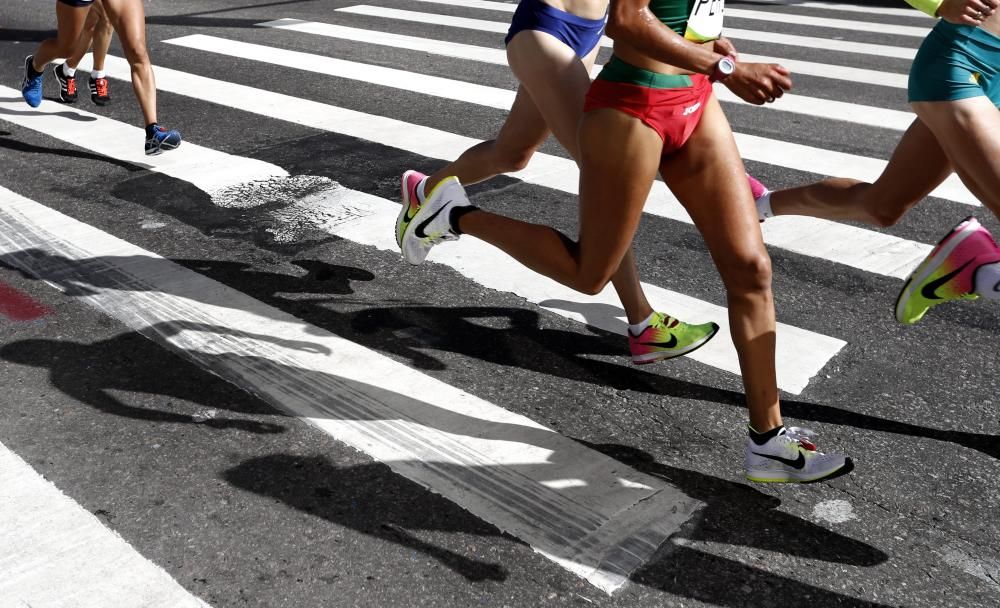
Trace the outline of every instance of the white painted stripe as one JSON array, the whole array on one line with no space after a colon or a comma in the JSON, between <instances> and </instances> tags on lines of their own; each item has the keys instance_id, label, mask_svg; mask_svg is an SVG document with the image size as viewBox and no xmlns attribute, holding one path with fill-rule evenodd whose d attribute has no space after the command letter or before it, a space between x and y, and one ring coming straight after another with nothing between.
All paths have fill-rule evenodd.
<instances>
[{"instance_id":1,"label":"white painted stripe","mask_svg":"<svg viewBox=\"0 0 1000 608\"><path fill-rule=\"evenodd\" d=\"M114 606L141 606L147 608L208 608L207 604L185 590L161 568L146 559L116 533L108 529L93 515L61 492L4 445L0 444L0 583L0 605L13 608L36 607L106 608ZM7 236L0 234L0 243Z\"/></svg>"},{"instance_id":2,"label":"white painted stripe","mask_svg":"<svg viewBox=\"0 0 1000 608\"><path fill-rule=\"evenodd\" d=\"M325 23L286 18L268 22L255 24L259 27L274 28L396 48L424 52L436 55L470 60L499 65L507 65L506 50L397 34Z\"/></svg>"},{"instance_id":3,"label":"white painted stripe","mask_svg":"<svg viewBox=\"0 0 1000 608\"><path fill-rule=\"evenodd\" d=\"M498 49L384 32L317 22L312 22L293 19L281 19L256 25L260 26L396 48L419 51L437 55L499 65L507 65L506 51ZM780 63L796 74L800 74L903 89L907 88L908 74L890 73L875 70L741 53L741 60L748 62ZM599 71L601 66L595 66L595 73Z\"/></svg>"},{"instance_id":4,"label":"white painted stripe","mask_svg":"<svg viewBox=\"0 0 1000 608\"><path fill-rule=\"evenodd\" d=\"M142 249L0 187L0 253L4 261L59 286L88 285L80 299L280 409L305 420L335 438L389 465L394 471L443 496L609 592L621 586L700 505L660 479L645 475L535 423L283 312ZM551 487L547 482L571 479L585 480L584 486ZM104 606L140 605L123 601Z\"/></svg>"},{"instance_id":5,"label":"white painted stripe","mask_svg":"<svg viewBox=\"0 0 1000 608\"><path fill-rule=\"evenodd\" d=\"M783 4L795 7L823 9L830 10L847 12L896 16L907 17L923 17L929 19L931 18L922 12L912 8L897 8L844 4L837 2L798 2L797 0L793 2L777 2L774 4Z\"/></svg>"},{"instance_id":6,"label":"white painted stripe","mask_svg":"<svg viewBox=\"0 0 1000 608\"><path fill-rule=\"evenodd\" d=\"M906 26L862 21L809 16L793 13L780 13L746 9L727 6L725 10L726 18L750 19L762 21L840 29L847 29L855 31L908 36L923 37L929 32L930 27ZM490 10L513 13L518 4L483 0L412 0L421 2L467 8Z\"/></svg>"},{"instance_id":7,"label":"white painted stripe","mask_svg":"<svg viewBox=\"0 0 1000 608\"><path fill-rule=\"evenodd\" d=\"M728 37L750 41L809 48L896 58L911 59L916 55L916 49L869 43L863 43L796 35L738 29L726 27L725 33ZM341 12L420 23L498 33L506 33L510 27L508 23L461 17L363 5L357 5L336 9ZM601 46L611 47L613 43L608 37L602 37Z\"/></svg>"},{"instance_id":8,"label":"white painted stripe","mask_svg":"<svg viewBox=\"0 0 1000 608\"><path fill-rule=\"evenodd\" d=\"M479 140L423 126L219 80L157 66L157 85L160 89L268 117L356 138L438 159L451 161ZM821 255L827 259L866 271L904 279L929 251L926 245L893 236L820 219L787 217L767 221L763 227L767 244L809 256ZM565 158L536 153L527 169L513 175L526 182L577 194L579 174L575 162ZM662 182L655 182L645 209L649 213L687 223L692 220ZM107 58L106 69L113 78L130 79L130 68L123 59L111 56ZM83 60L82 69L89 69L90 55ZM802 226L800 233L793 226ZM784 227L780 231L771 225Z\"/></svg>"},{"instance_id":9,"label":"white painted stripe","mask_svg":"<svg viewBox=\"0 0 1000 608\"><path fill-rule=\"evenodd\" d=\"M0 101L0 120L41 132L71 144L84 146L102 155L132 164L141 168L185 179L211 196L237 184L263 179L288 176L286 172L264 162L228 154L185 141L177 152L169 152L155 156L145 156L143 147L145 130L73 107L45 100L41 106L28 111L19 90L0 85L0 95L8 99Z\"/></svg>"},{"instance_id":10,"label":"white painted stripe","mask_svg":"<svg viewBox=\"0 0 1000 608\"><path fill-rule=\"evenodd\" d=\"M926 26L911 26L832 18L810 16L785 12L781 13L743 9L727 6L725 11L726 18L747 19L760 21L838 29L843 29L858 32L867 32L882 35L895 35L922 38L929 34L930 28Z\"/></svg>"},{"instance_id":11,"label":"white painted stripe","mask_svg":"<svg viewBox=\"0 0 1000 608\"><path fill-rule=\"evenodd\" d=\"M564 302L562 306L548 307L558 314L606 330L625 335L625 324L620 315L609 314L608 310L620 310L613 288L609 286L596 298L585 296L533 273L492 247L476 242L477 252L472 263L461 255L434 258L439 262L450 266L484 286L514 293L536 304L553 301ZM349 200L340 200L332 207L364 208L364 229L347 232L348 227L356 228L362 217L350 222L339 217L335 222L320 221L330 215L324 211L332 206L324 203L306 213L278 214L278 228L317 222L316 227L350 240L386 250L397 251L392 230L399 209L398 204L353 192ZM779 371L779 387L790 392L802 392L809 380L845 345L843 341L788 326L779 326L781 348L777 356ZM651 303L687 320L700 322L714 320L722 327L721 334L708 345L689 355L693 360L739 375L739 361L727 328L727 311L721 307L651 285L644 285ZM95 129L80 141L87 142L96 139L99 131Z\"/></svg>"},{"instance_id":12,"label":"white painted stripe","mask_svg":"<svg viewBox=\"0 0 1000 608\"><path fill-rule=\"evenodd\" d=\"M194 35L165 41L171 44L281 65L288 68L307 70L412 91L419 91L441 97L502 109L510 108L514 97L513 91L354 62L202 35ZM735 134L744 158L799 170L822 174L853 177L867 181L875 181L885 166L885 161L753 136ZM767 111L778 110L846 121L869 126L893 128L902 131L914 120L911 113L788 94L779 103L765 106ZM955 175L951 177L935 191L935 195L974 205L980 204ZM716 88L720 99L730 102L742 102L724 86Z\"/></svg>"},{"instance_id":13,"label":"white painted stripe","mask_svg":"<svg viewBox=\"0 0 1000 608\"><path fill-rule=\"evenodd\" d=\"M511 107L515 96L514 91L416 73L409 71L343 60L329 57L198 34L163 41L168 44L296 69L375 84L474 104L506 110Z\"/></svg>"}]
</instances>

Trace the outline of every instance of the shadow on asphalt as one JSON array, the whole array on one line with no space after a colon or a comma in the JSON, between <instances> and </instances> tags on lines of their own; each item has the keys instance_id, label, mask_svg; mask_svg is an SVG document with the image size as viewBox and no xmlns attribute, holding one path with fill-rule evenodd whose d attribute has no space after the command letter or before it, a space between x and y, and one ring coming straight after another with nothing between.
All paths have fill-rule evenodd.
<instances>
[{"instance_id":1,"label":"shadow on asphalt","mask_svg":"<svg viewBox=\"0 0 1000 608\"><path fill-rule=\"evenodd\" d=\"M144 171L150 167L136 164L83 150L71 148L59 148L44 146L39 146L8 137L10 132L0 132L0 149L6 149L22 153L55 155L63 157L97 161L117 166L130 171ZM137 142L137 147L143 142ZM4 112L1 108L0 113Z\"/></svg>"}]
</instances>

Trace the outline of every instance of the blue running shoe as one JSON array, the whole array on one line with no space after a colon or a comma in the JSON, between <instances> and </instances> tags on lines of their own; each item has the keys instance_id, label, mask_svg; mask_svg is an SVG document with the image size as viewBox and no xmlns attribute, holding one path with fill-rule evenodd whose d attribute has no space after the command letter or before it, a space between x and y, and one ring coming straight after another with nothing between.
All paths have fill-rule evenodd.
<instances>
[{"instance_id":1,"label":"blue running shoe","mask_svg":"<svg viewBox=\"0 0 1000 608\"><path fill-rule=\"evenodd\" d=\"M145 155L157 155L163 152L175 149L180 145L182 140L181 135L177 130L169 130L157 124L154 124L146 128L147 137L145 144Z\"/></svg>"},{"instance_id":2,"label":"blue running shoe","mask_svg":"<svg viewBox=\"0 0 1000 608\"><path fill-rule=\"evenodd\" d=\"M43 74L34 70L32 65L33 57L29 55L25 60L24 69L24 77L21 90L24 100L32 107L38 108L43 99Z\"/></svg>"}]
</instances>

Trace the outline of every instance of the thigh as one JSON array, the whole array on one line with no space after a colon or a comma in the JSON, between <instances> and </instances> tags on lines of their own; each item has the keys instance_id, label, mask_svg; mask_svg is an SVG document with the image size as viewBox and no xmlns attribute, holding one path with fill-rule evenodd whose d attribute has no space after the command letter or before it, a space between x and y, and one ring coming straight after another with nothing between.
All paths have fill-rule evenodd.
<instances>
[{"instance_id":1,"label":"thigh","mask_svg":"<svg viewBox=\"0 0 1000 608\"><path fill-rule=\"evenodd\" d=\"M520 86L508 115L495 140L496 146L505 151L525 151L532 152L542 145L548 137L550 131L543 116L531 96L524 87Z\"/></svg>"},{"instance_id":2,"label":"thigh","mask_svg":"<svg viewBox=\"0 0 1000 608\"><path fill-rule=\"evenodd\" d=\"M886 167L874 184L869 196L871 205L892 209L900 216L925 197L945 180L954 171L950 161L934 134L918 116L899 141Z\"/></svg>"},{"instance_id":3,"label":"thigh","mask_svg":"<svg viewBox=\"0 0 1000 608\"><path fill-rule=\"evenodd\" d=\"M130 45L145 48L145 18L142 0L102 0L104 10L118 35L123 45Z\"/></svg>"},{"instance_id":4,"label":"thigh","mask_svg":"<svg viewBox=\"0 0 1000 608\"><path fill-rule=\"evenodd\" d=\"M962 180L984 204L1000 217L1000 110L984 95L976 97L946 102L918 102L911 104L919 117L932 131Z\"/></svg>"},{"instance_id":5,"label":"thigh","mask_svg":"<svg viewBox=\"0 0 1000 608\"><path fill-rule=\"evenodd\" d=\"M57 27L57 40L60 45L73 45L79 38L84 28L85 23L90 11L90 5L76 6L57 1L56 5Z\"/></svg>"},{"instance_id":6,"label":"thigh","mask_svg":"<svg viewBox=\"0 0 1000 608\"><path fill-rule=\"evenodd\" d=\"M508 61L513 72L530 95L549 128L563 146L573 158L578 158L577 131L582 113L585 95L590 85L589 70L571 48L550 34L532 30L523 30L516 35L507 46Z\"/></svg>"},{"instance_id":7,"label":"thigh","mask_svg":"<svg viewBox=\"0 0 1000 608\"><path fill-rule=\"evenodd\" d=\"M708 101L700 122L683 147L663 160L660 170L667 184L688 212L703 237L717 267L722 271L729 263L766 253L752 196L745 174L745 170L728 122L714 94Z\"/></svg>"},{"instance_id":8,"label":"thigh","mask_svg":"<svg viewBox=\"0 0 1000 608\"><path fill-rule=\"evenodd\" d=\"M631 244L658 167L663 145L658 134L636 118L613 109L599 109L585 115L580 126L581 163L580 182L580 231L579 242L580 270L586 276L600 276L610 279Z\"/></svg>"}]
</instances>

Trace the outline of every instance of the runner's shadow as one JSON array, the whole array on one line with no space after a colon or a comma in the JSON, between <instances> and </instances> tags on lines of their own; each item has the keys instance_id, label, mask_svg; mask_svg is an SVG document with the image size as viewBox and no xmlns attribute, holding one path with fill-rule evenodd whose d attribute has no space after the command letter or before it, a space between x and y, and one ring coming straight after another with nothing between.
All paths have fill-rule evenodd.
<instances>
[{"instance_id":1,"label":"runner's shadow","mask_svg":"<svg viewBox=\"0 0 1000 608\"><path fill-rule=\"evenodd\" d=\"M65 112L43 112L35 110L16 110L0 107L0 115L17 116L56 116L80 122L93 122L99 119L95 116L85 116L75 112L63 111ZM23 99L19 98L0 98L0 102L11 102L18 101L23 103Z\"/></svg>"},{"instance_id":2,"label":"runner's shadow","mask_svg":"<svg viewBox=\"0 0 1000 608\"><path fill-rule=\"evenodd\" d=\"M7 137L10 132L0 132L0 147L23 153L44 154L102 162L120 167L130 171L140 171L149 169L150 167L119 160L114 158L76 149L48 147L32 144Z\"/></svg>"}]
</instances>

